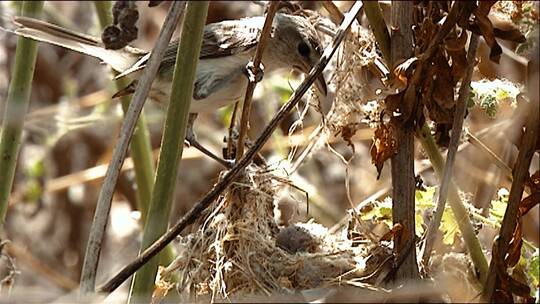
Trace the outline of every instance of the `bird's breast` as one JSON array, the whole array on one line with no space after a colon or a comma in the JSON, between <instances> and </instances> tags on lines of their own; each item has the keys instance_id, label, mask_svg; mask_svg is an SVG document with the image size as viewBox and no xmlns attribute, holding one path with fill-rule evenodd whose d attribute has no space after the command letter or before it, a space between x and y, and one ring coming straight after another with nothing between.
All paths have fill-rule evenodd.
<instances>
[{"instance_id":1,"label":"bird's breast","mask_svg":"<svg viewBox=\"0 0 540 304\"><path fill-rule=\"evenodd\" d=\"M190 109L191 113L206 112L210 112L237 101L244 96L248 81L246 77L243 73L243 69L251 58L251 54L246 53L229 56L200 60L196 72L195 81L197 84L196 88L205 92L205 98L198 99L192 98ZM158 80L154 81L150 93L150 97L160 103L164 104L168 102L171 91L171 75L164 75ZM194 96L199 95L194 90Z\"/></svg>"}]
</instances>

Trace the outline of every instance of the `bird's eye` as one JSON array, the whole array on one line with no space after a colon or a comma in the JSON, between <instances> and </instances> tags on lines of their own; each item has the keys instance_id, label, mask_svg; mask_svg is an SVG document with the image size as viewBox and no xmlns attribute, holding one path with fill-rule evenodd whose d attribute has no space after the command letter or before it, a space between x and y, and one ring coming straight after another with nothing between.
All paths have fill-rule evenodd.
<instances>
[{"instance_id":1,"label":"bird's eye","mask_svg":"<svg viewBox=\"0 0 540 304\"><path fill-rule=\"evenodd\" d=\"M304 42L300 42L298 45L298 52L304 57L309 57L310 51L310 49L308 45Z\"/></svg>"}]
</instances>

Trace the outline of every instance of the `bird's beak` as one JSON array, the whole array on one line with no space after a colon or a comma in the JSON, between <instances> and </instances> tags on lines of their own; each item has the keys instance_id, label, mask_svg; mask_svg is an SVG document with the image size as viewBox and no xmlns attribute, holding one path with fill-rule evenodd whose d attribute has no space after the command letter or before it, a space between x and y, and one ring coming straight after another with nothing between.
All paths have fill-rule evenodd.
<instances>
[{"instance_id":1,"label":"bird's beak","mask_svg":"<svg viewBox=\"0 0 540 304\"><path fill-rule=\"evenodd\" d=\"M322 94L325 98L327 95L327 87L326 82L324 77L321 73L316 79L314 83L316 87L320 94ZM303 63L301 66L297 67L298 69L307 75L310 71L311 70L311 66L309 64Z\"/></svg>"},{"instance_id":2,"label":"bird's beak","mask_svg":"<svg viewBox=\"0 0 540 304\"><path fill-rule=\"evenodd\" d=\"M325 97L327 96L327 88L325 79L322 73L321 72L315 81L315 84L319 92Z\"/></svg>"}]
</instances>

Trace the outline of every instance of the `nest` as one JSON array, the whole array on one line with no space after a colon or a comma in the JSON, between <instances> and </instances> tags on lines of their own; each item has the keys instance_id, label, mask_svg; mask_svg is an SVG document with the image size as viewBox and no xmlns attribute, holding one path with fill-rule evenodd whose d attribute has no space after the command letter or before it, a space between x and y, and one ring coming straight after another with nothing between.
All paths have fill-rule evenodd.
<instances>
[{"instance_id":1,"label":"nest","mask_svg":"<svg viewBox=\"0 0 540 304\"><path fill-rule=\"evenodd\" d=\"M326 228L316 223L299 224L280 229L274 220L274 204L280 185L273 177L271 172L264 171L254 166L249 166L245 175L217 200L212 205L194 226L192 233L179 239L180 250L177 259L166 269L160 271L161 283L157 285L166 289L174 286L166 281L172 273L176 275L176 289L186 302L210 297L214 301L251 295L291 294L300 290L344 284L350 279L361 277L370 272L379 265L368 265L376 254L378 262L381 255L388 255L390 251L380 250L381 246L362 246L348 239L349 233L329 234ZM378 254L370 253L370 248L378 248Z\"/></svg>"}]
</instances>

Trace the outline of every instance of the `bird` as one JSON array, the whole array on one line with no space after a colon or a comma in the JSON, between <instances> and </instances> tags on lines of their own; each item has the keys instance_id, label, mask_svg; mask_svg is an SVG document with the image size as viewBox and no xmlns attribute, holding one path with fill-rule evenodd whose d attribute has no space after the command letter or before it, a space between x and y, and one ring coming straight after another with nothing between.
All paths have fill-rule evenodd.
<instances>
[{"instance_id":1,"label":"bird","mask_svg":"<svg viewBox=\"0 0 540 304\"><path fill-rule=\"evenodd\" d=\"M207 24L204 29L199 61L197 68L185 142L226 166L232 165L198 143L193 127L197 114L203 112L211 112L241 99L245 93L250 73L247 67L253 57L265 19L264 15ZM113 97L128 95L134 92L139 79L151 53L128 45L118 50L107 49L100 38L77 32L43 21L28 17L17 16L12 19L16 28L10 32L20 36L66 48L83 54L98 58L118 73L117 78L129 77L133 80L131 84L117 92ZM279 12L275 15L270 36L261 60L265 74L281 70L293 69L306 74L313 68L322 56L321 40L313 24L304 16ZM177 50L178 40L174 40L168 45L149 93L149 98L164 106L168 102L172 87L173 73ZM315 87L322 96L327 96L327 88L324 76L320 75L315 82Z\"/></svg>"}]
</instances>

